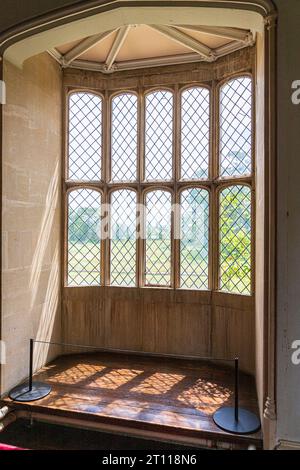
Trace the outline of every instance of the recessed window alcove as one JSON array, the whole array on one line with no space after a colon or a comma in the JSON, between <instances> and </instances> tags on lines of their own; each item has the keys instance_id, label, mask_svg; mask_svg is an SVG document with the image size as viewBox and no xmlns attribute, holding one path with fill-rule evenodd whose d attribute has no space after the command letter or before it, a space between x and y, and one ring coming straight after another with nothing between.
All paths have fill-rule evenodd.
<instances>
[{"instance_id":1,"label":"recessed window alcove","mask_svg":"<svg viewBox=\"0 0 300 470\"><path fill-rule=\"evenodd\" d=\"M267 376L272 354L272 315L267 318L271 300L267 300L272 276L266 273L271 266L272 244L267 230L272 219L271 194L266 199L268 178L272 173L270 144L272 135L266 112L271 85L273 17L268 2L259 2L252 8L249 2L198 2L191 6L125 6L87 14L83 17L25 35L5 49L3 75L7 88L7 104L3 107L2 294L2 331L7 347L7 364L1 367L1 394L27 377L27 353L29 338L36 338L49 342L96 346L101 350L185 360L215 357L230 360L238 355L242 374L255 382L261 419L272 385ZM37 371L55 358L82 350L55 345L36 344L34 367ZM94 369L97 365L89 363L87 375Z\"/></svg>"}]
</instances>

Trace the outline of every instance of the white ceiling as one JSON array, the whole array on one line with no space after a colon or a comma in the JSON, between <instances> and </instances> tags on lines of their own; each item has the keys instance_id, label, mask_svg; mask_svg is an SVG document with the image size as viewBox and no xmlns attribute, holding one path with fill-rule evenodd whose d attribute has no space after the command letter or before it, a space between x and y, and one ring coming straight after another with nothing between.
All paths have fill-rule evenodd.
<instances>
[{"instance_id":1,"label":"white ceiling","mask_svg":"<svg viewBox=\"0 0 300 470\"><path fill-rule=\"evenodd\" d=\"M79 40L60 45L48 51L52 55L60 62L63 67L68 67L98 70L108 74L117 71L160 65L200 61L212 62L218 58L236 50L254 44L254 36L250 30L228 27L222 27L187 25L158 25L132 24L84 38Z\"/></svg>"}]
</instances>

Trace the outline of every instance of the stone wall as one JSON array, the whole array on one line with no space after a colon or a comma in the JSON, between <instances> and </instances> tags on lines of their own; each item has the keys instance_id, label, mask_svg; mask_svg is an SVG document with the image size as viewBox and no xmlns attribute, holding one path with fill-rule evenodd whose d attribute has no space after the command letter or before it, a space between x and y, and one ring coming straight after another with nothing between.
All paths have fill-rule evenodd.
<instances>
[{"instance_id":1,"label":"stone wall","mask_svg":"<svg viewBox=\"0 0 300 470\"><path fill-rule=\"evenodd\" d=\"M61 74L58 64L45 52L27 61L21 71L8 63L4 64L4 77L7 88L7 103L4 107L3 158L3 175L2 190L3 194L2 261L3 267L2 304L2 340L6 342L7 363L3 367L1 394L28 375L28 359L29 339L33 337L48 340L60 338L60 195L61 161ZM40 366L58 351L38 344L35 349L35 365Z\"/></svg>"}]
</instances>

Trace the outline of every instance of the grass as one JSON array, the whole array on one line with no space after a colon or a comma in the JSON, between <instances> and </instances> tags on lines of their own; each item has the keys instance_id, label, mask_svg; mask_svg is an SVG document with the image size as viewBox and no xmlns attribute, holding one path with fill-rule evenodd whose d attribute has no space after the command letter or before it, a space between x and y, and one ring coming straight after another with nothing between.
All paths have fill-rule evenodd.
<instances>
[{"instance_id":1,"label":"grass","mask_svg":"<svg viewBox=\"0 0 300 470\"><path fill-rule=\"evenodd\" d=\"M100 246L92 243L85 244L77 243L69 247L69 285L100 285ZM170 286L170 255L171 251L170 242L166 240L149 240L146 244L146 264L147 268L145 273L146 285ZM118 286L135 286L135 248L136 244L134 240L127 240L125 245L123 241L112 241L111 248L111 284ZM197 248L190 244L182 244L181 253L181 288L207 290L208 268L207 263ZM246 276L243 283L239 277L245 272L243 270L241 275L239 269L232 279L226 278L226 270L222 265L222 271L224 278L223 286L225 290L233 291L237 291L248 294L250 286L250 276Z\"/></svg>"}]
</instances>

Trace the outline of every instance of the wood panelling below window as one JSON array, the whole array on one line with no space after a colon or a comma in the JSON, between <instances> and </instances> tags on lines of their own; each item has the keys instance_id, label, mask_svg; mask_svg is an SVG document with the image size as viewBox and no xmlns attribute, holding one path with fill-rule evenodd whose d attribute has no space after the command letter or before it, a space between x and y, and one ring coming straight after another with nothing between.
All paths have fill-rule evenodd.
<instances>
[{"instance_id":1,"label":"wood panelling below window","mask_svg":"<svg viewBox=\"0 0 300 470\"><path fill-rule=\"evenodd\" d=\"M63 334L65 342L86 345L94 345L102 348L181 356L213 357L231 359L239 355L241 367L245 372L254 373L255 361L255 340L254 335L255 317L252 297L210 292L144 288L92 287L65 287L64 291L63 312Z\"/></svg>"}]
</instances>

